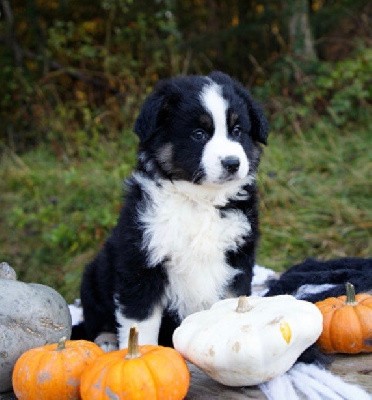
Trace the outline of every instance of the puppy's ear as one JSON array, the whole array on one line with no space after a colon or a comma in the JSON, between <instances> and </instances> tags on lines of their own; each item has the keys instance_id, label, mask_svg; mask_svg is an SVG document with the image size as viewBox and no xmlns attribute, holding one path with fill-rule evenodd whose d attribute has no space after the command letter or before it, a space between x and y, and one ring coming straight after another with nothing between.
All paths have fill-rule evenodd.
<instances>
[{"instance_id":1,"label":"puppy's ear","mask_svg":"<svg viewBox=\"0 0 372 400\"><path fill-rule=\"evenodd\" d=\"M252 97L248 90L243 87L240 83L234 81L235 90L241 98L245 101L251 121L252 125L251 132L252 138L256 141L266 145L269 131L269 124L267 119L262 108Z\"/></svg>"},{"instance_id":2,"label":"puppy's ear","mask_svg":"<svg viewBox=\"0 0 372 400\"><path fill-rule=\"evenodd\" d=\"M221 85L227 84L231 84L234 82L235 82L230 76L220 71L213 71L207 76L215 82Z\"/></svg>"},{"instance_id":3,"label":"puppy's ear","mask_svg":"<svg viewBox=\"0 0 372 400\"><path fill-rule=\"evenodd\" d=\"M254 140L267 145L267 139L268 135L269 127L268 121L265 116L263 110L259 104L254 101L251 95L248 90L243 87L240 83L230 77L230 76L219 71L214 71L208 75L212 80L221 85L233 85L235 91L244 101L248 110L252 125L251 134Z\"/></svg>"},{"instance_id":4,"label":"puppy's ear","mask_svg":"<svg viewBox=\"0 0 372 400\"><path fill-rule=\"evenodd\" d=\"M139 115L135 123L134 128L135 133L137 134L139 138L141 143L142 143L149 139L153 135L157 128L158 124L159 117L163 106L164 100L164 96L159 94L157 91L148 96L143 105Z\"/></svg>"},{"instance_id":5,"label":"puppy's ear","mask_svg":"<svg viewBox=\"0 0 372 400\"><path fill-rule=\"evenodd\" d=\"M150 139L165 120L169 114L171 105L176 103L178 96L174 89L174 86L170 80L166 80L160 82L155 88L153 93L148 96L143 105L139 115L135 123L134 128L135 133L138 135L141 143L143 143Z\"/></svg>"}]
</instances>

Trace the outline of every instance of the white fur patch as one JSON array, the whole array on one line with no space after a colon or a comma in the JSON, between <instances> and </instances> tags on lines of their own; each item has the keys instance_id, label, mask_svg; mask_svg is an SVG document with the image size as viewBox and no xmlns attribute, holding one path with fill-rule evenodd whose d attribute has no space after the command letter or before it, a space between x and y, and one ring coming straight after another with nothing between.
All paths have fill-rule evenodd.
<instances>
[{"instance_id":1,"label":"white fur patch","mask_svg":"<svg viewBox=\"0 0 372 400\"><path fill-rule=\"evenodd\" d=\"M83 317L83 310L81 305L80 298L79 300L75 300L74 304L72 304L68 305L71 316L72 323L73 327L74 325L78 325L79 323L83 322L84 318Z\"/></svg>"},{"instance_id":2,"label":"white fur patch","mask_svg":"<svg viewBox=\"0 0 372 400\"><path fill-rule=\"evenodd\" d=\"M217 183L223 179L225 172L221 160L229 156L234 156L238 157L240 161L240 165L236 175L236 179L241 179L248 175L249 169L249 162L241 144L228 138L228 130L226 121L227 115L228 104L222 95L220 86L214 83L205 86L202 91L200 96L203 106L208 110L212 117L214 124L215 130L211 139L207 142L203 151L202 159L201 163L206 174L206 182Z\"/></svg>"},{"instance_id":3,"label":"white fur patch","mask_svg":"<svg viewBox=\"0 0 372 400\"><path fill-rule=\"evenodd\" d=\"M148 252L148 259L149 267L153 267L165 260L168 274L169 284L166 290L166 300L168 307L176 311L182 319L191 313L208 308L225 294L228 285L238 272L226 263L225 255L228 250L237 250L251 230L250 224L246 216L239 210L226 211L223 219L215 205L224 205L228 201L228 197L239 192L241 185L246 184L249 179L218 186L195 185L184 181L161 181L161 188L156 183L140 174L136 174L135 179L140 182L142 187L148 194L150 199L144 210L140 213L139 218L144 230L143 249Z\"/></svg>"},{"instance_id":4,"label":"white fur patch","mask_svg":"<svg viewBox=\"0 0 372 400\"><path fill-rule=\"evenodd\" d=\"M115 298L116 307L115 312L116 321L118 325L118 334L119 348L123 349L128 347L128 341L130 328L135 325L139 326L138 327L139 333L139 344L158 344L158 336L162 315L162 307L160 306L155 307L153 313L146 319L141 321L125 317L120 306L119 307L118 302Z\"/></svg>"}]
</instances>

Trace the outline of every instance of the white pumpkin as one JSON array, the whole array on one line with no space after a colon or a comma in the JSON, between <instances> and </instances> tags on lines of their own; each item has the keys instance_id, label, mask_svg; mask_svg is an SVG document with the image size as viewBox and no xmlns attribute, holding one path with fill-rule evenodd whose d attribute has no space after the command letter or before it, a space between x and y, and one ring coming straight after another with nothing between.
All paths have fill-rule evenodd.
<instances>
[{"instance_id":1,"label":"white pumpkin","mask_svg":"<svg viewBox=\"0 0 372 400\"><path fill-rule=\"evenodd\" d=\"M175 331L173 337L174 347L188 360L200 368L212 378L220 383L230 386L246 386L260 384L284 373L289 370L303 351L317 340L322 330L322 316L318 308L311 303L297 299L289 295L281 295L272 297L245 297L225 299L214 304L211 309L195 313L187 317Z\"/></svg>"}]
</instances>

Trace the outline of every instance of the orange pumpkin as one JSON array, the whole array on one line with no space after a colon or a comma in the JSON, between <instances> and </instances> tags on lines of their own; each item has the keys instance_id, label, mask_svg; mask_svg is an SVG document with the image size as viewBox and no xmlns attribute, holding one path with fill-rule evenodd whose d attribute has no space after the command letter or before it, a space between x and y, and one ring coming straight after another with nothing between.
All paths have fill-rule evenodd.
<instances>
[{"instance_id":1,"label":"orange pumpkin","mask_svg":"<svg viewBox=\"0 0 372 400\"><path fill-rule=\"evenodd\" d=\"M353 354L363 352L372 352L372 296L368 294L361 294L355 295L354 285L346 283L346 296L334 297L328 298L322 301L315 303L318 307L323 315L323 331L317 342L322 351L329 353L346 353Z\"/></svg>"},{"instance_id":2,"label":"orange pumpkin","mask_svg":"<svg viewBox=\"0 0 372 400\"><path fill-rule=\"evenodd\" d=\"M13 389L18 400L76 400L80 399L79 388L81 374L85 367L91 364L96 358L104 353L102 349L92 342L83 340L67 341L63 337L58 344L51 344L31 349L22 354L15 364L12 377L13 381Z\"/></svg>"},{"instance_id":3,"label":"orange pumpkin","mask_svg":"<svg viewBox=\"0 0 372 400\"><path fill-rule=\"evenodd\" d=\"M171 400L179 400L185 397L189 387L190 375L186 363L180 354L172 348L153 345L138 346L138 331L136 327L131 327L127 349L107 353L98 359L88 368L83 373L81 379L81 396L83 400L112 400L150 400L154 399Z\"/></svg>"}]
</instances>

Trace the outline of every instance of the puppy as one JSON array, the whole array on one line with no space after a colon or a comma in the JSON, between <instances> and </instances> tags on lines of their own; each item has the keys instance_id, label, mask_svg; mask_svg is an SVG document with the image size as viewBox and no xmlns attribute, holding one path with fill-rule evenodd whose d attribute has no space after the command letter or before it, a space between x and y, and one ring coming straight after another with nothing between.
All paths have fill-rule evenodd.
<instances>
[{"instance_id":1,"label":"puppy","mask_svg":"<svg viewBox=\"0 0 372 400\"><path fill-rule=\"evenodd\" d=\"M135 131L140 140L137 167L127 182L126 199L116 226L93 262L88 265L83 276L81 290L85 329L89 339L93 340L101 332L116 332L120 348L126 348L129 329L135 322L138 326L140 343L171 345L172 332L187 315L207 308L220 299L250 294L258 231L258 215L255 179L261 151L261 144L267 144L268 124L261 108L242 85L221 72L214 72L207 76L182 76L160 82L145 102L135 124Z\"/></svg>"}]
</instances>

